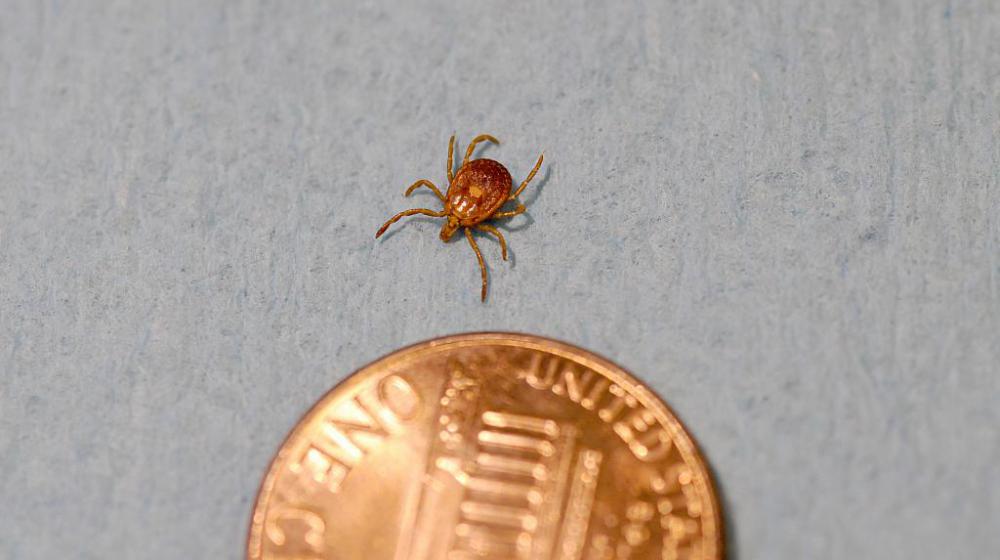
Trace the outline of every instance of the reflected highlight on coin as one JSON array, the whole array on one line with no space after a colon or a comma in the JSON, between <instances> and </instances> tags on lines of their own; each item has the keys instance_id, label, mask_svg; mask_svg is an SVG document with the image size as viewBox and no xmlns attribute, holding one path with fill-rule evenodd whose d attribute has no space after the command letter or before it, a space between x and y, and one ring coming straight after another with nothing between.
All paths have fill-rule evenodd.
<instances>
[{"instance_id":1,"label":"reflected highlight on coin","mask_svg":"<svg viewBox=\"0 0 1000 560\"><path fill-rule=\"evenodd\" d=\"M717 559L722 557L721 514L709 474L689 435L660 399L616 365L570 345L528 335L480 333L446 337L403 349L367 366L328 393L302 419L279 450L263 482L251 522L248 559L426 560L517 559L530 560Z\"/></svg>"}]
</instances>

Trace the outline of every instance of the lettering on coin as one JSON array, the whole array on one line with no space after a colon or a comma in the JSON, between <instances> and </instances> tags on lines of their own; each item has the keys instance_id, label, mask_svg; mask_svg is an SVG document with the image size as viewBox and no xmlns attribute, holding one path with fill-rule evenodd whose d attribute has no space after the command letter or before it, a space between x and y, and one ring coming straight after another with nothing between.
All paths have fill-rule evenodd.
<instances>
[{"instance_id":1,"label":"lettering on coin","mask_svg":"<svg viewBox=\"0 0 1000 560\"><path fill-rule=\"evenodd\" d=\"M265 527L265 532L270 542L274 544L282 557L295 558L316 558L322 551L326 525L322 518L317 514L311 511L286 505L282 505L274 508L269 514Z\"/></svg>"},{"instance_id":2,"label":"lettering on coin","mask_svg":"<svg viewBox=\"0 0 1000 560\"><path fill-rule=\"evenodd\" d=\"M454 336L409 348L364 368L357 380L329 393L289 436L262 487L251 526L247 558L257 560L722 560L721 516L710 475L692 440L662 402L619 367L572 346L530 336L490 333Z\"/></svg>"},{"instance_id":3,"label":"lettering on coin","mask_svg":"<svg viewBox=\"0 0 1000 560\"><path fill-rule=\"evenodd\" d=\"M364 458L367 452L391 434L399 432L404 421L414 417L420 405L420 399L413 387L402 377L393 375L359 393L353 398L337 404L323 419L318 430L310 440L310 444L302 455L290 467L292 471L306 473L316 482L324 485L332 492L337 492L343 481L354 467Z\"/></svg>"},{"instance_id":4,"label":"lettering on coin","mask_svg":"<svg viewBox=\"0 0 1000 560\"><path fill-rule=\"evenodd\" d=\"M565 397L588 410L596 410L599 418L612 426L615 433L626 443L637 458L646 462L654 462L662 460L669 454L671 442L670 436L656 420L655 415L638 403L637 399L626 392L622 387L611 383L605 378L599 378L595 372L553 355L534 353L526 371L520 374L527 383L535 389L546 390Z\"/></svg>"}]
</instances>

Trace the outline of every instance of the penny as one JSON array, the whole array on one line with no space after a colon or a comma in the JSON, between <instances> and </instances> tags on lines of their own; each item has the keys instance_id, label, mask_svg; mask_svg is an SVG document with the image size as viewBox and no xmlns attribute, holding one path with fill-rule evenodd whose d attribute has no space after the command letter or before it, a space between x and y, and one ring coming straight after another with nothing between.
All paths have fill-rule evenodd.
<instances>
[{"instance_id":1,"label":"penny","mask_svg":"<svg viewBox=\"0 0 1000 560\"><path fill-rule=\"evenodd\" d=\"M504 333L481 333L446 337L405 348L368 365L331 390L302 418L278 451L262 484L250 524L248 559L424 560L519 559L529 560L716 559L723 557L720 509L706 464L680 422L656 395L617 365L579 348L539 337Z\"/></svg>"}]
</instances>

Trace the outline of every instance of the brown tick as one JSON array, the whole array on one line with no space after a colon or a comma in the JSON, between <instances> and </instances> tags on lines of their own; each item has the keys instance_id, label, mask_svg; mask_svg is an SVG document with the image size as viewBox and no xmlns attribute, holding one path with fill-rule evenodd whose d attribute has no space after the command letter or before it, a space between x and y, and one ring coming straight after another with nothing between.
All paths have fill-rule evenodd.
<instances>
[{"instance_id":1,"label":"brown tick","mask_svg":"<svg viewBox=\"0 0 1000 560\"><path fill-rule=\"evenodd\" d=\"M462 228L465 236L476 255L481 272L482 282L481 299L485 301L487 290L487 273L482 254L472 234L473 228L496 236L500 245L503 259L507 261L507 248L505 238L498 229L484 222L489 219L508 218L524 213L526 208L517 198L533 178L543 162L543 154L539 157L531 171L512 195L512 177L503 165L491 159L470 159L477 144L486 141L499 145L499 141L492 136L484 134L474 138L468 147L458 173L453 173L455 136L451 137L448 150L447 171L449 185L446 196L429 180L421 179L412 184L405 192L404 196L408 196L416 189L422 186L429 188L444 204L443 210L437 211L424 208L411 209L398 213L381 226L374 237L379 238L394 223L404 217L419 214L447 219L440 232L440 239L447 243L458 228ZM499 211L508 202L516 202L516 208L508 211Z\"/></svg>"}]
</instances>

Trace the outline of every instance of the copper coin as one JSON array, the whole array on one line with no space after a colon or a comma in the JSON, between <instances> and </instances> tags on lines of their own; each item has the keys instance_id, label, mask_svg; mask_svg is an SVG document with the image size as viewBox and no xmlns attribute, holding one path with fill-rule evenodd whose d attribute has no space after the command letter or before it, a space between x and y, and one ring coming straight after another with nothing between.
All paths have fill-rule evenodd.
<instances>
[{"instance_id":1,"label":"copper coin","mask_svg":"<svg viewBox=\"0 0 1000 560\"><path fill-rule=\"evenodd\" d=\"M533 336L502 333L482 333L446 337L405 348L364 367L325 395L301 420L278 451L263 482L252 517L248 543L248 559L381 560L550 559L567 560L664 559L721 559L722 533L720 510L706 464L682 426L660 398L615 364L571 345Z\"/></svg>"}]
</instances>

